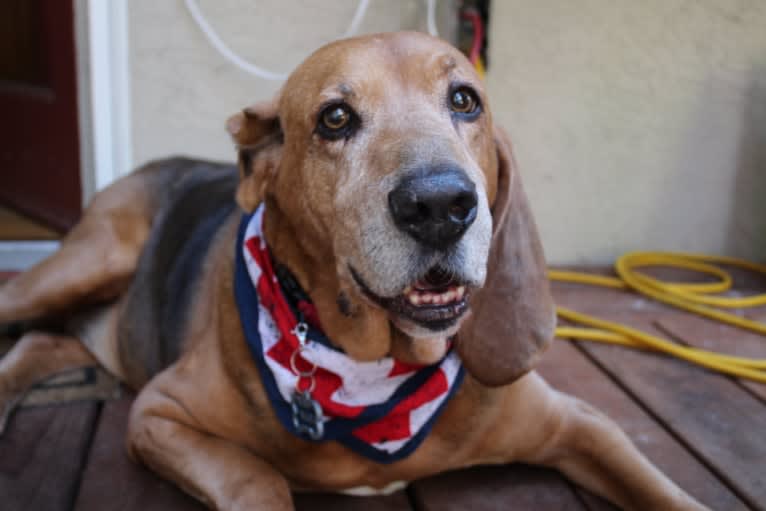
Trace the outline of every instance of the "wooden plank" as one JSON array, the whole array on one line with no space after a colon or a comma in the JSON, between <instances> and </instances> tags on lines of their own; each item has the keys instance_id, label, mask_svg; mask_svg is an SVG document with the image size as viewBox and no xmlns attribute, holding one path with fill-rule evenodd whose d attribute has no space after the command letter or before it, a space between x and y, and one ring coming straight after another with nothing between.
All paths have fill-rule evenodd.
<instances>
[{"instance_id":1,"label":"wooden plank","mask_svg":"<svg viewBox=\"0 0 766 511\"><path fill-rule=\"evenodd\" d=\"M613 419L626 433L640 450L662 471L686 491L712 509L747 509L744 503L717 479L716 475L700 462L655 420L576 348L568 341L557 340L543 358L537 370L554 387L593 405ZM591 508L604 505L603 501L597 503L596 497L582 495Z\"/></svg>"},{"instance_id":2,"label":"wooden plank","mask_svg":"<svg viewBox=\"0 0 766 511\"><path fill-rule=\"evenodd\" d=\"M766 359L766 337L749 331L703 318L692 314L676 314L660 317L657 322L662 331L688 345L702 349L733 355L756 358ZM740 378L740 384L746 387L766 403L766 384Z\"/></svg>"},{"instance_id":3,"label":"wooden plank","mask_svg":"<svg viewBox=\"0 0 766 511\"><path fill-rule=\"evenodd\" d=\"M93 442L74 509L78 511L100 511L107 509L114 511L199 511L206 509L203 505L168 482L160 478L144 467L134 463L127 457L125 446L125 437L130 407L135 396L127 390L121 399L105 402Z\"/></svg>"},{"instance_id":4,"label":"wooden plank","mask_svg":"<svg viewBox=\"0 0 766 511\"><path fill-rule=\"evenodd\" d=\"M468 509L472 511L529 510L541 511L552 510L583 510L587 509L568 482L555 471L539 467L517 464L506 466L484 466L450 472L431 477L412 483L410 487L416 509L424 511L462 511Z\"/></svg>"},{"instance_id":5,"label":"wooden plank","mask_svg":"<svg viewBox=\"0 0 766 511\"><path fill-rule=\"evenodd\" d=\"M387 496L361 497L334 494L312 493L297 493L293 495L296 511L332 510L337 511L410 511L412 508L404 491L399 491Z\"/></svg>"},{"instance_id":6,"label":"wooden plank","mask_svg":"<svg viewBox=\"0 0 766 511\"><path fill-rule=\"evenodd\" d=\"M80 473L97 414L97 404L92 402L82 402L63 406L50 406L20 410L12 417L7 430L0 438L0 499L3 510L68 510L75 497Z\"/></svg>"},{"instance_id":7,"label":"wooden plank","mask_svg":"<svg viewBox=\"0 0 766 511\"><path fill-rule=\"evenodd\" d=\"M620 347L584 342L581 346L617 381L636 397L700 458L748 505L757 509L766 509L766 479L763 475L766 452L766 409L761 402L727 378L677 359ZM659 334L650 315L631 313L616 313L611 311L606 315L610 319Z\"/></svg>"},{"instance_id":8,"label":"wooden plank","mask_svg":"<svg viewBox=\"0 0 766 511\"><path fill-rule=\"evenodd\" d=\"M647 313L660 313L671 310L666 306L649 298L641 296L629 291L607 288L565 283L553 282L552 287L556 304L590 315L602 316L609 312L623 312L630 311L638 314Z\"/></svg>"}]
</instances>

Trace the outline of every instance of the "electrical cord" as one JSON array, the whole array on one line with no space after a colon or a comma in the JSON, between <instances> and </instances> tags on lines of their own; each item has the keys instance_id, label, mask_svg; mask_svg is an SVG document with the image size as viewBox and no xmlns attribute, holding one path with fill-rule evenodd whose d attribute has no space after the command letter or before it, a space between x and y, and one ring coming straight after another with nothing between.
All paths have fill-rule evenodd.
<instances>
[{"instance_id":1,"label":"electrical cord","mask_svg":"<svg viewBox=\"0 0 766 511\"><path fill-rule=\"evenodd\" d=\"M481 50L484 38L484 25L479 11L474 8L466 8L461 11L460 15L461 19L467 20L471 23L473 32L471 47L468 56L469 60L475 68L480 77L484 79L485 73L485 67L481 55Z\"/></svg>"},{"instance_id":2,"label":"electrical cord","mask_svg":"<svg viewBox=\"0 0 766 511\"><path fill-rule=\"evenodd\" d=\"M431 36L438 37L438 32L436 22L436 0L426 0L427 12L427 28L428 32Z\"/></svg>"},{"instance_id":3,"label":"electrical cord","mask_svg":"<svg viewBox=\"0 0 766 511\"><path fill-rule=\"evenodd\" d=\"M191 16L210 44L228 61L243 71L259 78L275 81L284 81L289 74L269 70L248 61L240 56L228 47L206 19L195 0L185 0L185 5ZM349 26L341 38L347 38L356 34L369 6L369 0L360 0ZM436 0L425 0L427 8L427 28L430 35L438 37L438 32L436 24Z\"/></svg>"},{"instance_id":4,"label":"electrical cord","mask_svg":"<svg viewBox=\"0 0 766 511\"><path fill-rule=\"evenodd\" d=\"M225 59L243 71L259 78L275 81L282 81L286 79L288 74L269 70L252 63L239 56L226 45L205 18L195 0L185 0L185 4L193 19L208 41ZM349 26L341 38L347 38L356 34L369 6L369 0L360 0L356 10Z\"/></svg>"},{"instance_id":5,"label":"electrical cord","mask_svg":"<svg viewBox=\"0 0 766 511\"><path fill-rule=\"evenodd\" d=\"M738 267L766 275L766 266L735 258L686 253L635 252L623 255L616 261L615 268L619 278L594 275L577 272L550 270L548 274L551 280L578 283L633 291L662 302L715 320L766 335L766 324L761 323L710 307L733 308L742 308L766 305L766 294L743 297L710 296L711 294L728 291L732 284L731 276L713 263ZM680 345L654 335L620 324L600 319L562 307L557 307L557 314L561 318L583 326L577 327L561 326L556 329L556 337L603 342L662 352L719 372L760 382L766 384L766 360L728 355ZM718 278L715 282L695 283L665 282L636 271L639 267L666 266L705 273Z\"/></svg>"}]
</instances>

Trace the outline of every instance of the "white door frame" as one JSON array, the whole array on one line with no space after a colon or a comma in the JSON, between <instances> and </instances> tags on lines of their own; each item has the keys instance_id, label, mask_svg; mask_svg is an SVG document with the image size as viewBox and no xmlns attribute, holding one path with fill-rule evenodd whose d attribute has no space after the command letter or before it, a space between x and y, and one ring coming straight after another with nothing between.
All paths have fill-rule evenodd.
<instances>
[{"instance_id":1,"label":"white door frame","mask_svg":"<svg viewBox=\"0 0 766 511\"><path fill-rule=\"evenodd\" d=\"M128 0L75 0L78 53L78 90L80 106L80 130L83 192L83 198L86 202L93 194L132 169L131 113L128 32Z\"/></svg>"},{"instance_id":2,"label":"white door frame","mask_svg":"<svg viewBox=\"0 0 766 511\"><path fill-rule=\"evenodd\" d=\"M80 146L82 196L85 204L99 190L130 171L132 167L132 158L128 37L128 0L74 0L77 73L78 123ZM56 241L9 241L0 243L0 269L17 271L24 270L55 251L60 244Z\"/></svg>"},{"instance_id":3,"label":"white door frame","mask_svg":"<svg viewBox=\"0 0 766 511\"><path fill-rule=\"evenodd\" d=\"M133 151L130 133L130 79L128 64L128 0L74 0L75 16L75 39L77 62L77 95L80 142L80 175L83 202L87 203L94 193L131 170ZM55 251L60 244L56 241L0 241L0 269L18 271L26 269Z\"/></svg>"}]
</instances>

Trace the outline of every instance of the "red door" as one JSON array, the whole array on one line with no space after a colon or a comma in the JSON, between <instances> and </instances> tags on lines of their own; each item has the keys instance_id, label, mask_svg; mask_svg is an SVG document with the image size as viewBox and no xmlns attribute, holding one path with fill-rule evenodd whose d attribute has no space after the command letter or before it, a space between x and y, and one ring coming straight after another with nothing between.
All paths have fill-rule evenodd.
<instances>
[{"instance_id":1,"label":"red door","mask_svg":"<svg viewBox=\"0 0 766 511\"><path fill-rule=\"evenodd\" d=\"M69 228L79 216L81 199L73 4L72 0L0 0L0 202L59 229Z\"/></svg>"}]
</instances>

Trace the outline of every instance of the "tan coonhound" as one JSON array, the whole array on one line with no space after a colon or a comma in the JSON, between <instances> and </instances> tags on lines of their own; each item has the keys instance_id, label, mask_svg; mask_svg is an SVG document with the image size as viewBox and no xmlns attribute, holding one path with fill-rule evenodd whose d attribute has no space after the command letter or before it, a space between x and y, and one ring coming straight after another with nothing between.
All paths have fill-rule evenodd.
<instances>
[{"instance_id":1,"label":"tan coonhound","mask_svg":"<svg viewBox=\"0 0 766 511\"><path fill-rule=\"evenodd\" d=\"M46 325L28 331L0 363L0 430L14 404L30 385L56 372L97 362L139 392L131 413L127 443L131 455L214 510L291 510L291 491L381 491L438 472L480 464L531 463L554 467L576 482L628 510L705 509L658 471L608 418L581 401L554 391L532 369L554 336L555 315L541 246L506 134L494 124L484 86L465 57L447 43L427 35L406 32L358 37L329 44L313 54L292 73L275 100L250 107L230 118L226 125L238 148L238 166L177 158L150 163L98 194L55 254L0 288L0 323L30 322Z\"/></svg>"}]
</instances>

